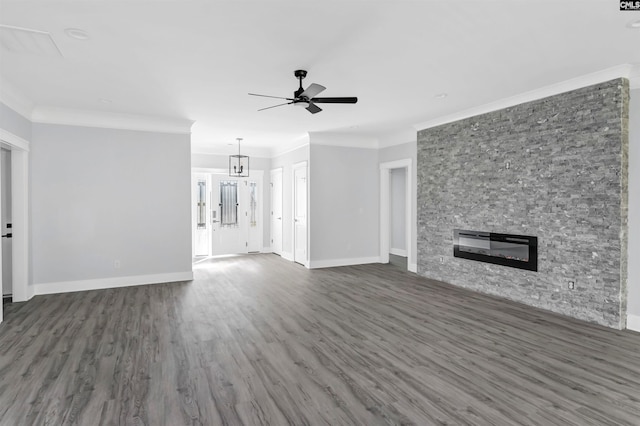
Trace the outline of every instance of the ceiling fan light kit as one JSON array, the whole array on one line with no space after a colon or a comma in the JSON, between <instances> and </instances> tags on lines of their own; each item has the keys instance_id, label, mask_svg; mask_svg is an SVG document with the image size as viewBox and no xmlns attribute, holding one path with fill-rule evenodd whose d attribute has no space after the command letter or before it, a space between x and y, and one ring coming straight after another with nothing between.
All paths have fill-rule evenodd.
<instances>
[{"instance_id":1,"label":"ceiling fan light kit","mask_svg":"<svg viewBox=\"0 0 640 426\"><path fill-rule=\"evenodd\" d=\"M317 97L315 96L327 89L324 86L313 83L305 90L302 86L302 81L307 75L307 70L296 70L293 75L299 79L299 88L294 93L293 98L280 97L250 93L248 95L287 100L287 102L257 110L262 111L268 109L291 104L298 106L305 107L310 113L315 114L323 110L315 104L318 103L329 103L352 104L357 103L357 97Z\"/></svg>"}]
</instances>

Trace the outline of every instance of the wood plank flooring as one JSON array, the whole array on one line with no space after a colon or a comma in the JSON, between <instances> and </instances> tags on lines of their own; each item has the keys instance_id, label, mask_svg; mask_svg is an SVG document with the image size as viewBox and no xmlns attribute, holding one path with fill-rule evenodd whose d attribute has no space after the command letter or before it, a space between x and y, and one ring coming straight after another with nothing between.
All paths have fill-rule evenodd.
<instances>
[{"instance_id":1,"label":"wood plank flooring","mask_svg":"<svg viewBox=\"0 0 640 426\"><path fill-rule=\"evenodd\" d=\"M0 425L367 425L388 424L517 425L640 425L640 333L611 330L420 278L392 265L364 265L311 271L273 255L249 255L205 260L195 265L195 281L36 297L28 302L6 306L4 323L0 325Z\"/></svg>"}]
</instances>

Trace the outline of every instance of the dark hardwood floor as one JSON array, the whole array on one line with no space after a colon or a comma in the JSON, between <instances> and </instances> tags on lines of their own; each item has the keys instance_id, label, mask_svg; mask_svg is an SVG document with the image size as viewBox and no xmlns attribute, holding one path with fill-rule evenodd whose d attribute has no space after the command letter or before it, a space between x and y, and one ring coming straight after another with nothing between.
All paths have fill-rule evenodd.
<instances>
[{"instance_id":1,"label":"dark hardwood floor","mask_svg":"<svg viewBox=\"0 0 640 426\"><path fill-rule=\"evenodd\" d=\"M310 271L273 255L248 255L202 261L194 266L196 279L192 282L155 285L35 297L28 302L5 306L5 322L0 325L0 425L234 425L238 424L305 425L445 424L462 425L640 425L640 333L607 329L417 277L393 265L367 265Z\"/></svg>"}]
</instances>

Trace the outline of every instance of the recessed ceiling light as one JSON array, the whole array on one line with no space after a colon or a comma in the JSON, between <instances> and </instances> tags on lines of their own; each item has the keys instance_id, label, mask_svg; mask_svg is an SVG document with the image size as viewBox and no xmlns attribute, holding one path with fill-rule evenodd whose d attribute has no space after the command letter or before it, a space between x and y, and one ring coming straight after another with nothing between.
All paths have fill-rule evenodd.
<instances>
[{"instance_id":1,"label":"recessed ceiling light","mask_svg":"<svg viewBox=\"0 0 640 426\"><path fill-rule=\"evenodd\" d=\"M627 24L627 27L633 29L640 29L640 20L635 20L637 21L633 21Z\"/></svg>"},{"instance_id":2,"label":"recessed ceiling light","mask_svg":"<svg viewBox=\"0 0 640 426\"><path fill-rule=\"evenodd\" d=\"M446 93L441 93L434 96L434 97L438 99L443 99L447 97L449 95Z\"/></svg>"},{"instance_id":3,"label":"recessed ceiling light","mask_svg":"<svg viewBox=\"0 0 640 426\"><path fill-rule=\"evenodd\" d=\"M112 102L111 100L104 98L99 98L99 102L103 104L111 104Z\"/></svg>"},{"instance_id":4,"label":"recessed ceiling light","mask_svg":"<svg viewBox=\"0 0 640 426\"><path fill-rule=\"evenodd\" d=\"M68 28L64 30L65 34L69 37L78 40L87 40L90 38L88 33L85 31L81 29L73 28Z\"/></svg>"}]
</instances>

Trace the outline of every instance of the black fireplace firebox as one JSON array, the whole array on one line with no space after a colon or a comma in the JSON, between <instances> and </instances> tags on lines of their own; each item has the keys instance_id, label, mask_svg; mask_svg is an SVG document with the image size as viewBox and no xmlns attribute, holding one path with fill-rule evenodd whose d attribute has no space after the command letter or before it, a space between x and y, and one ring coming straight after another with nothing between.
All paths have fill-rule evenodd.
<instances>
[{"instance_id":1,"label":"black fireplace firebox","mask_svg":"<svg viewBox=\"0 0 640 426\"><path fill-rule=\"evenodd\" d=\"M537 237L529 236L506 234L467 230L454 229L454 257L458 257L533 271L537 271Z\"/></svg>"}]
</instances>

